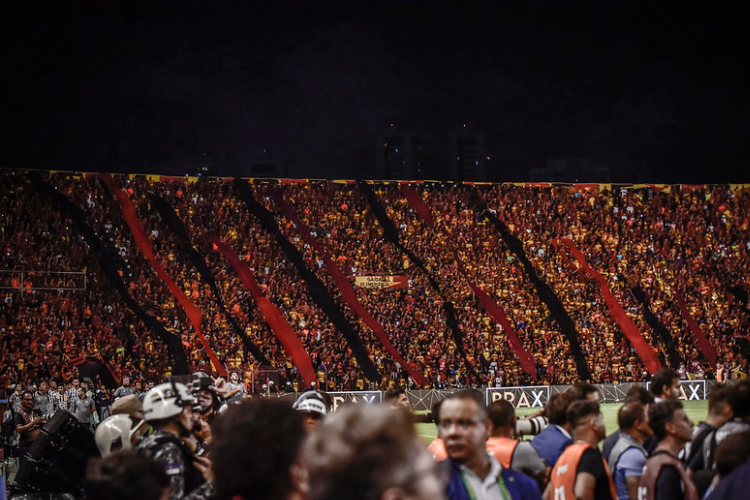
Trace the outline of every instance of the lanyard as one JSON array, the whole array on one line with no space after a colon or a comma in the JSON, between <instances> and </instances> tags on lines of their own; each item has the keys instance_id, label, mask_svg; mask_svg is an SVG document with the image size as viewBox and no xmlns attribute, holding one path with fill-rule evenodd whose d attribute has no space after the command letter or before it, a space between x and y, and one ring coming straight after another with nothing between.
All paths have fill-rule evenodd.
<instances>
[{"instance_id":1,"label":"lanyard","mask_svg":"<svg viewBox=\"0 0 750 500\"><path fill-rule=\"evenodd\" d=\"M498 482L502 499L507 500L511 500L511 496L505 484L501 471L498 475ZM461 475L462 481L466 489L469 496L470 500L477 500L474 492L467 480L465 478L463 472Z\"/></svg>"}]
</instances>

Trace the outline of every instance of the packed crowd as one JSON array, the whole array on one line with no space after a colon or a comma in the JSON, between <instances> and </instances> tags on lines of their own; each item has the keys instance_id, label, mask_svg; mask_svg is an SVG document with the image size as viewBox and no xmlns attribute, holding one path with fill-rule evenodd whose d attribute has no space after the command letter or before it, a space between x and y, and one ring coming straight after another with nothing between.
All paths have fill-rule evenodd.
<instances>
[{"instance_id":1,"label":"packed crowd","mask_svg":"<svg viewBox=\"0 0 750 500\"><path fill-rule=\"evenodd\" d=\"M111 414L98 426L94 435L78 434L78 440L92 440L96 446L87 457L75 452L68 459L83 465L77 478L58 474L62 464L52 456L68 451L66 439L33 447L49 417L35 415L39 394L24 389L13 401L21 467L43 467L44 474L27 474L11 487L10 498L26 499L30 491L53 498L171 500L329 500L359 498L378 500L410 499L415 500L528 500L582 498L597 500L686 500L746 499L746 478L750 468L750 380L712 387L706 418L695 427L680 399L679 378L676 370L661 369L650 378L650 390L633 383L617 413L617 430L606 429L597 386L581 382L551 397L536 417L544 421L530 440L518 439L519 419L512 404L503 398L486 405L482 391L461 388L435 403L429 415L414 415L404 389L388 390L382 403L338 404L325 392L310 390L291 398L249 397L236 375L228 381L199 372L140 391L125 384L115 391ZM70 413L58 411L54 419L77 417L87 393L83 385L41 402L66 401ZM415 423L426 420L437 425L437 436L428 444L418 435ZM62 476L68 483L54 482ZM48 447L55 454L43 455Z\"/></svg>"},{"instance_id":2,"label":"packed crowd","mask_svg":"<svg viewBox=\"0 0 750 500\"><path fill-rule=\"evenodd\" d=\"M418 386L344 299L319 255L279 206L277 195L292 208L327 254L347 276L406 275L409 287L390 290L356 289L358 300L378 321L401 356L436 388L571 383L579 379L568 339L535 288L518 256L487 216L498 217L523 244L523 251L538 275L550 285L573 322L593 383L643 381L649 373L611 315L596 283L557 240L570 239L603 276L619 303L666 366L669 348L645 318L646 305L674 341L683 376L738 378L748 372L742 348L749 319L745 281L750 260L750 189L725 186L634 188L534 187L506 185L462 186L428 183L411 186L431 212L432 222L423 220L396 183L373 185L377 199L397 229L398 245L387 236L359 185L348 182L249 183L254 196L274 217L284 237L295 246L355 330L382 378L368 381L349 346L273 235L266 231L231 181L130 176L116 177L113 183L129 197L159 264L202 313L200 329L208 344L201 342L184 309L142 253L124 217L122 205L98 176L54 173L42 177L85 213L85 222L112 253L119 274L135 302L181 341L192 369L215 373L206 344L226 370L243 372L246 383L262 367L241 341L245 336L260 349L277 374L273 389L304 390L299 370L261 314L248 289L216 247L214 237L223 241L249 266L265 297L278 307L311 358L319 387L329 390L387 389ZM44 380L68 385L78 375L75 362L87 357L101 359L119 382L124 377L157 383L172 372L174 360L159 338L123 302L71 220L31 183L28 173L3 171L0 208L4 307L0 313L0 390ZM535 357L536 379L523 371L504 329L481 304L468 283L483 289L505 312L525 351ZM20 283L14 273L85 273L85 290ZM677 305L678 294L717 352L717 371L695 343L684 313ZM160 197L172 207L186 229L189 241L184 243L154 207ZM191 246L204 258L217 285L214 290L187 253ZM445 309L451 303L463 341L453 336ZM44 284L64 283L71 275L45 274ZM486 213L476 209L475 197L486 200ZM635 287L645 291L646 302L636 300Z\"/></svg>"}]
</instances>

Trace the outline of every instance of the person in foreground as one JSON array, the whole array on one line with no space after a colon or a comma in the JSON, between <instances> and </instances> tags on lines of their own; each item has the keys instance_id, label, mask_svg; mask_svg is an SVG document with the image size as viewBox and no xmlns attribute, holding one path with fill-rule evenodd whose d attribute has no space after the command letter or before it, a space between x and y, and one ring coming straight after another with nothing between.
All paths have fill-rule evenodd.
<instances>
[{"instance_id":1,"label":"person in foreground","mask_svg":"<svg viewBox=\"0 0 750 500\"><path fill-rule=\"evenodd\" d=\"M511 403L503 399L491 403L488 408L489 418L492 424L491 435L488 439L486 445L487 451L492 452L504 468L510 468L528 475L536 480L541 490L545 486L550 469L528 441L521 441L515 438L516 420L515 410Z\"/></svg>"},{"instance_id":2,"label":"person in foreground","mask_svg":"<svg viewBox=\"0 0 750 500\"><path fill-rule=\"evenodd\" d=\"M572 444L571 427L567 419L567 409L574 401L578 399L577 391L566 391L565 393L552 395L547 404L545 411L549 421L548 427L531 440L531 444L537 452L545 461L550 466L554 466L560 456L568 445Z\"/></svg>"},{"instance_id":3,"label":"person in foreground","mask_svg":"<svg viewBox=\"0 0 750 500\"><path fill-rule=\"evenodd\" d=\"M169 500L169 480L162 466L153 460L144 456L133 449L127 450L122 449L114 452L103 458L93 459L89 462L85 479L83 484L84 500L99 500L103 499L112 500Z\"/></svg>"},{"instance_id":4,"label":"person in foreground","mask_svg":"<svg viewBox=\"0 0 750 500\"><path fill-rule=\"evenodd\" d=\"M656 449L646 462L639 486L638 497L644 500L697 500L698 496L696 488L686 473L683 464L677 457L679 452L692 437L692 423L684 411L681 402L672 400L667 400L651 406L649 410L650 425L658 442Z\"/></svg>"},{"instance_id":5,"label":"person in foreground","mask_svg":"<svg viewBox=\"0 0 750 500\"><path fill-rule=\"evenodd\" d=\"M210 447L216 478L216 500L305 500L309 488L308 474L299 457L306 433L302 415L286 402L279 399L251 399L232 405L212 423L213 437Z\"/></svg>"},{"instance_id":6,"label":"person in foreground","mask_svg":"<svg viewBox=\"0 0 750 500\"><path fill-rule=\"evenodd\" d=\"M444 441L448 459L442 463L448 469L449 479L447 490L448 500L515 499L540 499L539 486L533 479L521 473L502 466L492 453L486 451L486 441L490 435L491 425L486 407L482 400L482 394L475 390L460 390L448 397L440 406L440 436Z\"/></svg>"},{"instance_id":7,"label":"person in foreground","mask_svg":"<svg viewBox=\"0 0 750 500\"><path fill-rule=\"evenodd\" d=\"M646 409L640 402L633 401L627 403L621 407L618 413L618 422L621 432L617 441L613 447L608 459L609 469L614 481L618 500L638 500L638 489L643 468L647 459L647 452L644 446L645 442L652 434Z\"/></svg>"},{"instance_id":8,"label":"person in foreground","mask_svg":"<svg viewBox=\"0 0 750 500\"><path fill-rule=\"evenodd\" d=\"M384 406L350 405L327 417L309 437L303 451L303 460L307 467L310 479L309 500L444 500L444 486L437 474L436 465L421 439L417 436L407 411Z\"/></svg>"},{"instance_id":9,"label":"person in foreground","mask_svg":"<svg viewBox=\"0 0 750 500\"><path fill-rule=\"evenodd\" d=\"M578 400L571 404L567 412L567 420L571 426L574 443L567 447L558 460L551 473L550 483L544 493L544 498L549 499L551 495L553 499L608 500L617 498L614 485L607 464L597 446L605 436L605 427L598 403L586 400Z\"/></svg>"}]
</instances>

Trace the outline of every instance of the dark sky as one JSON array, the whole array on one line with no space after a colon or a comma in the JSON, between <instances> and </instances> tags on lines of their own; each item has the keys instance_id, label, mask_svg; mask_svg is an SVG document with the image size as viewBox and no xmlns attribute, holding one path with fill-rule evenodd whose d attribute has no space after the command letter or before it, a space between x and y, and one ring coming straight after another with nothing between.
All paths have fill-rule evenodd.
<instances>
[{"instance_id":1,"label":"dark sky","mask_svg":"<svg viewBox=\"0 0 750 500\"><path fill-rule=\"evenodd\" d=\"M450 132L463 125L486 136L492 178L522 181L529 166L543 166L548 158L586 158L612 167L614 181L693 182L750 182L748 163L748 45L746 15L717 6L691 7L679 2L389 2L279 2L201 3L192 8L183 2L101 2L86 4L67 2L17 2L3 17L4 105L2 167L182 173L184 161L208 151L223 175L241 175L245 164L262 155L263 148L294 177L372 177L376 145L389 124L424 137L433 153L425 178L447 176L446 144Z\"/></svg>"}]
</instances>

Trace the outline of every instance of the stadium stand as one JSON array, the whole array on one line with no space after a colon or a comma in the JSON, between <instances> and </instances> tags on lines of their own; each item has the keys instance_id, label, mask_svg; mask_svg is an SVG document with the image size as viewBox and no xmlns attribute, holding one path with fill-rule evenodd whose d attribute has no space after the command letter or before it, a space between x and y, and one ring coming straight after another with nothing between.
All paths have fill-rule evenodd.
<instances>
[{"instance_id":1,"label":"stadium stand","mask_svg":"<svg viewBox=\"0 0 750 500\"><path fill-rule=\"evenodd\" d=\"M431 182L399 183L200 179L2 171L0 276L4 305L0 317L0 387L8 393L15 383L31 384L48 378L67 384L88 360L98 360L116 383L126 374L136 380L160 381L165 375L191 369L221 374L237 370L249 375L269 365L280 375L276 386L304 390L313 382L327 390L389 389L396 387L450 387L573 383L583 378L600 383L643 381L658 366L672 366L695 378L712 377L718 366L735 378L747 373L748 290L746 279L750 265L750 188L744 186L468 185ZM405 277L393 288L375 289L342 283L342 277Z\"/></svg>"}]
</instances>

